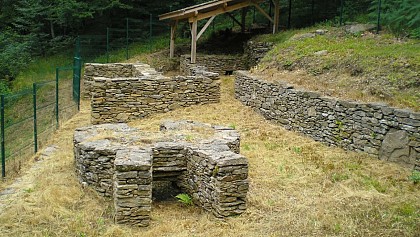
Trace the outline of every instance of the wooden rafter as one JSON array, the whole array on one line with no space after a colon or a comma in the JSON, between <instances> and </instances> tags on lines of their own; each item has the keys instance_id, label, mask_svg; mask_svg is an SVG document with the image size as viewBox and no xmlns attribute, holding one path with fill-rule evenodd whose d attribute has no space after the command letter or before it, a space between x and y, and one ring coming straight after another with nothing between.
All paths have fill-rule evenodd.
<instances>
[{"instance_id":1,"label":"wooden rafter","mask_svg":"<svg viewBox=\"0 0 420 237\"><path fill-rule=\"evenodd\" d=\"M279 8L279 0L272 0L276 8L273 20L258 4L265 0L215 0L200 4L164 14L159 16L159 20L171 20L171 33L170 52L170 56L174 57L175 39L176 27L179 21L186 20L190 23L192 44L191 42L191 63L195 63L196 59L196 53L197 41L202 35L217 15L226 13L239 24L244 32L245 27L245 15L246 11L243 11L241 22L240 22L230 14L230 12L250 6L254 6L266 17L273 23L273 34L277 31L278 26ZM208 18L210 18L200 31L198 33L198 21Z\"/></svg>"}]
</instances>

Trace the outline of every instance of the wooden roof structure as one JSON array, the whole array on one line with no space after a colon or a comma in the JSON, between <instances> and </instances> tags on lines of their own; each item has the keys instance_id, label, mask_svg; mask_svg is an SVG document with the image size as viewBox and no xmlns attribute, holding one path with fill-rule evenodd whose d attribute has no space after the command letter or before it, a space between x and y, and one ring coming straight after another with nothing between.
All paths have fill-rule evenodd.
<instances>
[{"instance_id":1,"label":"wooden roof structure","mask_svg":"<svg viewBox=\"0 0 420 237\"><path fill-rule=\"evenodd\" d=\"M205 31L217 15L226 13L238 23L244 31L245 21L244 10L242 17L242 23L238 22L233 16L228 13L250 6L254 6L260 12L273 23L273 33L277 32L279 24L279 0L271 0L274 5L274 17L272 18L258 5L265 0L215 0L174 11L160 15L159 20L170 20L171 28L170 55L171 59L174 55L176 32L176 28L179 21L188 21L191 25L191 34L192 38L191 49L191 63L196 63L196 55L197 41ZM203 20L209 18L209 19L198 33L198 21Z\"/></svg>"}]
</instances>

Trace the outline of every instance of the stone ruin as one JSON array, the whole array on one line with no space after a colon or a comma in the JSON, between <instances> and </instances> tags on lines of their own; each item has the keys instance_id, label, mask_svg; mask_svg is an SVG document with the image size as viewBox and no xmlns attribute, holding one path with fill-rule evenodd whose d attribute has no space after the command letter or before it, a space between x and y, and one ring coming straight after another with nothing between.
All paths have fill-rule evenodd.
<instances>
[{"instance_id":1,"label":"stone ruin","mask_svg":"<svg viewBox=\"0 0 420 237\"><path fill-rule=\"evenodd\" d=\"M246 208L246 197L249 185L248 176L248 162L246 158L239 154L240 136L234 129L189 121L168 121L160 124L160 132L148 132L133 128L124 123L95 125L76 129L74 136L74 149L77 175L82 183L95 189L100 195L113 198L115 210L115 223L138 226L149 226L152 198L152 184L156 181L171 181L184 192L190 195L194 203L212 213L217 217L226 217L243 213Z\"/></svg>"},{"instance_id":2,"label":"stone ruin","mask_svg":"<svg viewBox=\"0 0 420 237\"><path fill-rule=\"evenodd\" d=\"M115 63L113 64L86 64L83 82L85 95L91 97L91 116L93 124L126 122L146 117L152 114L166 112L180 108L199 104L218 103L220 100L220 79L217 73L210 72L204 67L193 68L195 72L194 76L181 76L167 77L158 72L146 64L139 63L133 64Z\"/></svg>"}]
</instances>

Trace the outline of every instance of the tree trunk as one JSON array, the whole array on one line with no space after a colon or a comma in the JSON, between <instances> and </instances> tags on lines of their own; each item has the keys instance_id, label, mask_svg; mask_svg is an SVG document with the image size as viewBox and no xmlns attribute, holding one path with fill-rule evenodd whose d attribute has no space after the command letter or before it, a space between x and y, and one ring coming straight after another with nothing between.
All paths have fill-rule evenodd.
<instances>
[{"instance_id":1,"label":"tree trunk","mask_svg":"<svg viewBox=\"0 0 420 237\"><path fill-rule=\"evenodd\" d=\"M52 38L54 39L55 37L54 25L52 20L50 20L50 29Z\"/></svg>"}]
</instances>

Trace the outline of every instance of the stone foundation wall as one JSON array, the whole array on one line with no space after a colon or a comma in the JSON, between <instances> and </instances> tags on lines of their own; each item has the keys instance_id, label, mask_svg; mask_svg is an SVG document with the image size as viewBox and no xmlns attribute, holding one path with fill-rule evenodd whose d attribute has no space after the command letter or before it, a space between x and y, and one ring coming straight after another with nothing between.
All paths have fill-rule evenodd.
<instances>
[{"instance_id":1,"label":"stone foundation wall","mask_svg":"<svg viewBox=\"0 0 420 237\"><path fill-rule=\"evenodd\" d=\"M245 70L247 69L245 57L241 55L197 55L196 64L191 64L191 59L190 55L181 55L180 60L180 70L182 74L187 75L195 75L194 72L197 65L204 66L208 71L217 73L221 75L225 75L227 71L228 72L232 72L238 70Z\"/></svg>"},{"instance_id":2,"label":"stone foundation wall","mask_svg":"<svg viewBox=\"0 0 420 237\"><path fill-rule=\"evenodd\" d=\"M137 77L119 78L93 77L94 84L91 88L91 102L92 112L92 124L122 122L127 122L136 119L142 118L152 114L170 111L179 108L199 104L218 103L220 99L220 82L218 74L201 70L196 76L177 76L170 78L159 74L147 67L136 67L137 72L142 75ZM113 63L108 66L114 68Z\"/></svg>"},{"instance_id":3,"label":"stone foundation wall","mask_svg":"<svg viewBox=\"0 0 420 237\"><path fill-rule=\"evenodd\" d=\"M108 64L90 63L85 64L84 73L82 81L82 96L87 99L90 99L92 94L92 89L94 85L94 77L117 78L126 78L143 76L148 75L160 75L160 73L146 64L139 63L135 64L127 63L116 63Z\"/></svg>"},{"instance_id":4,"label":"stone foundation wall","mask_svg":"<svg viewBox=\"0 0 420 237\"><path fill-rule=\"evenodd\" d=\"M256 66L260 61L273 47L273 43L269 42L259 42L250 40L246 43L245 50L244 49L247 63L247 67L250 68Z\"/></svg>"},{"instance_id":5,"label":"stone foundation wall","mask_svg":"<svg viewBox=\"0 0 420 237\"><path fill-rule=\"evenodd\" d=\"M76 164L76 172L81 182L94 188L100 195L112 197L114 201L116 223L143 226L149 225L152 199L152 187L153 181L173 181L185 192L192 196L193 202L218 217L225 217L243 213L246 208L246 196L249 184L248 177L248 162L246 158L239 154L240 136L236 131L230 128L187 121L169 122L161 124L161 131L158 135L133 129L124 124L105 124L76 129L74 137L74 149ZM202 131L207 136L211 131L211 137L198 137L193 141L189 140L190 132L196 130Z\"/></svg>"},{"instance_id":6,"label":"stone foundation wall","mask_svg":"<svg viewBox=\"0 0 420 237\"><path fill-rule=\"evenodd\" d=\"M245 71L236 72L235 91L235 97L245 105L252 107L266 118L277 122L288 129L300 132L309 136L318 141L337 146L350 150L365 152L383 159L399 163L407 167L420 170L420 113L390 107L384 104L364 103L328 97L324 97L317 93L309 91L299 90L284 84L265 81L250 75Z\"/></svg>"}]
</instances>

